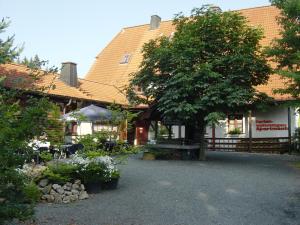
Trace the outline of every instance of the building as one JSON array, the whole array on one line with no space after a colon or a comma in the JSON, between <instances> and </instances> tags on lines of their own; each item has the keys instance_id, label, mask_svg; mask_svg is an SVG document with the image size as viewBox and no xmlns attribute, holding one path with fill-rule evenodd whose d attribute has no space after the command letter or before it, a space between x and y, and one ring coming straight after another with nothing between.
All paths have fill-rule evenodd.
<instances>
[{"instance_id":1,"label":"building","mask_svg":"<svg viewBox=\"0 0 300 225\"><path fill-rule=\"evenodd\" d=\"M162 21L158 15L152 15L149 24L140 25L132 27L123 28L103 50L97 55L94 63L86 75L83 79L77 79L76 64L72 63L65 63L61 74L55 80L57 88L49 93L53 97L62 104L62 109L69 107L65 112L70 111L69 101L73 102L73 108L80 108L92 103L99 106L105 106L114 102L125 107L129 106L126 96L123 89L129 84L130 74L137 71L142 59L141 49L145 43L152 39L158 38L163 35L169 37L173 35L175 28L172 24L172 21ZM244 138L279 138L283 137L288 138L293 134L298 125L298 114L296 108L288 108L280 105L283 102L293 100L290 96L276 94L272 93L274 89L284 87L284 82L278 75L273 74L266 85L256 86L257 90L265 93L274 99L278 104L273 107L271 111L264 112L260 111L253 111L251 115L237 112L228 115L226 120L222 121L221 125L213 128L207 126L206 133L207 138L231 138L235 137ZM134 130L128 133L128 140L133 141L137 144L144 144L151 140L156 139L158 135L175 138L184 138L185 134L185 130L184 126L169 126L159 121L159 117L155 118L150 115L152 110L145 106L137 106L130 109L133 110L143 110L144 112L136 122ZM265 37L261 41L262 46L268 46L273 39L279 36L280 27L277 23L276 18L280 13L276 7L272 6L259 7L246 9L238 11L248 19L248 23L253 26L259 26L263 28ZM14 69L18 70L17 65L10 65Z\"/></svg>"},{"instance_id":2,"label":"building","mask_svg":"<svg viewBox=\"0 0 300 225\"><path fill-rule=\"evenodd\" d=\"M163 35L171 37L175 29L171 21L161 21L159 16L155 15L151 17L150 24L141 25L122 29L110 43L98 54L94 63L85 77L80 84L80 88L86 92L104 101L115 101L120 104L128 104L126 97L121 90L128 85L130 74L137 71L142 59L141 49L144 44L150 40L157 38ZM221 123L223 125L213 128L207 127L207 137L223 138L238 137L247 137L252 136L253 138L272 137L287 137L293 133L298 126L298 115L295 109L280 106L281 102L292 100L289 96L285 95L274 94L273 89L283 87L284 81L277 75L275 74L270 77L268 84L255 87L260 91L265 93L276 100L278 105L273 107L271 111L265 112L253 111L250 120L248 115L241 113L235 112L229 115L227 119ZM260 26L263 28L265 37L261 42L262 46L268 46L273 39L279 36L279 27L275 18L279 15L279 10L273 6L259 7L240 10L238 11L247 18L249 23L254 26ZM160 121L155 121L144 114L141 120L136 122L135 139L136 144L143 144L152 139L157 138L157 132L164 133L163 135L168 136L165 128ZM184 127L173 126L171 136L175 138L184 138ZM90 81L94 81L111 85L100 88L98 84ZM160 131L157 131L156 127L161 127ZM117 89L111 87L118 87Z\"/></svg>"}]
</instances>

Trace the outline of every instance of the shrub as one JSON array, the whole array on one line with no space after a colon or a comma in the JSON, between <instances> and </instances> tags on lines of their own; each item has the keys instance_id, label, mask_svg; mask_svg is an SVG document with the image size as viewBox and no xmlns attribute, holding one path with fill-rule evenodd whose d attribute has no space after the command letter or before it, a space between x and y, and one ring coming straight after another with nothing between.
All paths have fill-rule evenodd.
<instances>
[{"instance_id":1,"label":"shrub","mask_svg":"<svg viewBox=\"0 0 300 225\"><path fill-rule=\"evenodd\" d=\"M44 171L42 175L42 178L46 178L50 180L51 182L61 184L71 181L75 180L77 177L78 176L76 171L78 170L78 166L70 164L64 163L54 163L50 165L49 165L47 170Z\"/></svg>"},{"instance_id":2,"label":"shrub","mask_svg":"<svg viewBox=\"0 0 300 225\"><path fill-rule=\"evenodd\" d=\"M26 200L29 203L34 203L38 202L41 196L41 192L38 187L34 182L30 182L29 184L26 184L23 190Z\"/></svg>"},{"instance_id":3,"label":"shrub","mask_svg":"<svg viewBox=\"0 0 300 225\"><path fill-rule=\"evenodd\" d=\"M69 163L76 166L77 167L76 174L77 172L77 177L80 179L86 184L90 182L109 181L114 176L115 178L120 176L118 175L119 171L116 167L114 162L112 158L108 156L104 156L96 157L91 159L87 158L85 158L75 155L72 160Z\"/></svg>"},{"instance_id":4,"label":"shrub","mask_svg":"<svg viewBox=\"0 0 300 225\"><path fill-rule=\"evenodd\" d=\"M43 162L48 162L52 160L53 158L51 153L46 152L42 152L42 154L41 152L39 156L40 158Z\"/></svg>"},{"instance_id":5,"label":"shrub","mask_svg":"<svg viewBox=\"0 0 300 225\"><path fill-rule=\"evenodd\" d=\"M107 155L107 152L106 152L102 150L98 151L88 151L83 154L85 156L88 158L90 158L90 159L98 157Z\"/></svg>"},{"instance_id":6,"label":"shrub","mask_svg":"<svg viewBox=\"0 0 300 225\"><path fill-rule=\"evenodd\" d=\"M94 134L88 134L83 136L82 136L77 139L77 142L83 145L84 147L83 151L95 151L102 148L101 144L100 146Z\"/></svg>"}]
</instances>

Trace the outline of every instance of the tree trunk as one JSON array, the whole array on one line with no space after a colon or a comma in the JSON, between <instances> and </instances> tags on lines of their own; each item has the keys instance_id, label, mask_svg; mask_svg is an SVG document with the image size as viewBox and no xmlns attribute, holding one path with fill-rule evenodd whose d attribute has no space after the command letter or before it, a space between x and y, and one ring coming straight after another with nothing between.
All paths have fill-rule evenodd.
<instances>
[{"instance_id":1,"label":"tree trunk","mask_svg":"<svg viewBox=\"0 0 300 225\"><path fill-rule=\"evenodd\" d=\"M206 159L206 148L207 148L206 144L205 135L205 130L203 126L202 130L200 127L201 131L199 139L200 137L200 143L199 158L200 161L205 161Z\"/></svg>"},{"instance_id":2,"label":"tree trunk","mask_svg":"<svg viewBox=\"0 0 300 225\"><path fill-rule=\"evenodd\" d=\"M205 156L205 152L207 147L205 139L205 122L202 118L198 120L197 123L191 124L186 124L186 139L190 140L195 143L199 143L200 145L200 147L199 152L197 156L199 161L204 161L206 157Z\"/></svg>"},{"instance_id":3,"label":"tree trunk","mask_svg":"<svg viewBox=\"0 0 300 225\"><path fill-rule=\"evenodd\" d=\"M197 130L198 130L197 134L197 138L199 142L200 146L199 153L199 157L197 158L201 161L205 161L206 159L206 150L207 146L205 138L205 123L203 119L199 119L197 126L198 124Z\"/></svg>"}]
</instances>

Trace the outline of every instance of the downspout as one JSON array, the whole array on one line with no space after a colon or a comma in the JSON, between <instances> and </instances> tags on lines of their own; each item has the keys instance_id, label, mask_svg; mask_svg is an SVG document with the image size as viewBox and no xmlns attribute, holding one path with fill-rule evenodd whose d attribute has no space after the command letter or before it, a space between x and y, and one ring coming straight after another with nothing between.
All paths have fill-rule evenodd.
<instances>
[{"instance_id":1,"label":"downspout","mask_svg":"<svg viewBox=\"0 0 300 225\"><path fill-rule=\"evenodd\" d=\"M69 102L64 106L63 111L64 116L66 113L66 107L71 105L72 101L72 99L69 99Z\"/></svg>"}]
</instances>

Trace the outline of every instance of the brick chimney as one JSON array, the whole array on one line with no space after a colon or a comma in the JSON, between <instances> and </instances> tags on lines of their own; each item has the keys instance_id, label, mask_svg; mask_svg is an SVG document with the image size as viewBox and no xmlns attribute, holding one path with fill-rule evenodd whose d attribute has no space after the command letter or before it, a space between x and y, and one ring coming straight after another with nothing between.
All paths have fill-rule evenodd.
<instances>
[{"instance_id":1,"label":"brick chimney","mask_svg":"<svg viewBox=\"0 0 300 225\"><path fill-rule=\"evenodd\" d=\"M161 20L161 18L157 15L152 15L151 17L150 26L150 30L154 30L158 28L159 28Z\"/></svg>"},{"instance_id":2,"label":"brick chimney","mask_svg":"<svg viewBox=\"0 0 300 225\"><path fill-rule=\"evenodd\" d=\"M77 87L78 83L77 72L77 64L72 62L63 62L62 65L60 77L60 81L61 80L68 85L73 87Z\"/></svg>"}]
</instances>

